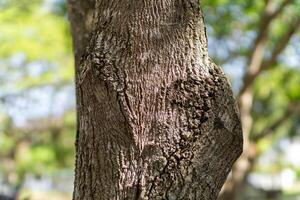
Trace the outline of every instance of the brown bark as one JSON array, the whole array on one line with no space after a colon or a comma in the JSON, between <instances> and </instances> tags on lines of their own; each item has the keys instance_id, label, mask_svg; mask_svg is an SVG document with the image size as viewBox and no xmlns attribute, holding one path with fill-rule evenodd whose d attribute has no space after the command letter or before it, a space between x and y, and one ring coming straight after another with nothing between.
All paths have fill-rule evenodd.
<instances>
[{"instance_id":1,"label":"brown bark","mask_svg":"<svg viewBox=\"0 0 300 200\"><path fill-rule=\"evenodd\" d=\"M77 152L74 191L73 200L90 199L203 199L212 200L216 198L234 162L242 152L242 131L236 105L228 82L223 73L207 56L207 41L199 1L173 0L169 1L95 0L90 9L77 7L83 2L69 0L69 9L74 41L75 52L79 52L76 57L77 71L76 83L78 119ZM79 13L84 13L89 9L94 15L93 19L89 20L91 33L87 40L81 40L83 32L76 27L82 25L85 18ZM82 55L80 63L78 55Z\"/></svg>"}]
</instances>

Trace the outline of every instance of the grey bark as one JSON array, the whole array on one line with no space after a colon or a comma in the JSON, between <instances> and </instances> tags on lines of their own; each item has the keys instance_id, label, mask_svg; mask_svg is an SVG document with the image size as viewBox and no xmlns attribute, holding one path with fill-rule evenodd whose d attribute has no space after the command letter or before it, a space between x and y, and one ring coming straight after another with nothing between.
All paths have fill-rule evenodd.
<instances>
[{"instance_id":1,"label":"grey bark","mask_svg":"<svg viewBox=\"0 0 300 200\"><path fill-rule=\"evenodd\" d=\"M216 199L219 192L234 162L242 152L242 130L236 105L229 84L222 71L208 57L204 24L199 2L194 0L157 0L153 1L139 0L106 0L82 1L69 0L68 9L71 22L76 62L76 80L78 123L78 129L76 145L76 167L73 200L90 199L102 200L113 199Z\"/></svg>"}]
</instances>

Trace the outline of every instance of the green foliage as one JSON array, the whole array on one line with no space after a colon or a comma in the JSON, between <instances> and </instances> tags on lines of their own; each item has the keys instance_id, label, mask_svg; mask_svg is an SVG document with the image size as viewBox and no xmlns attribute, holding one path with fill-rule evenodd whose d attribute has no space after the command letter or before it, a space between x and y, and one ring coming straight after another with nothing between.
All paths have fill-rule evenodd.
<instances>
[{"instance_id":1,"label":"green foliage","mask_svg":"<svg viewBox=\"0 0 300 200\"><path fill-rule=\"evenodd\" d=\"M23 72L20 76L25 77L15 80L16 89L22 90L40 85L69 82L73 80L74 73L73 68L73 62L71 50L71 41L69 27L66 19L58 15L52 13L44 7L43 1L33 1L29 3L26 1L6 1L2 7L0 14L0 27L1 31L0 36L0 58L6 63L2 68L8 73L13 73L15 74ZM43 68L38 76L34 76L30 72L29 68L36 68L36 66L32 66L33 63L39 63L47 63L47 66ZM21 66L15 66L11 62L12 59L16 59L16 55L21 55L23 58ZM32 72L36 69L31 69Z\"/></svg>"},{"instance_id":2,"label":"green foliage","mask_svg":"<svg viewBox=\"0 0 300 200\"><path fill-rule=\"evenodd\" d=\"M0 54L3 57L8 57L17 52L25 53L28 61L37 60L41 59L49 61L54 61L56 62L65 56L69 54L70 50L70 45L68 40L66 37L67 28L64 19L41 11L33 14L25 14L16 18L15 14L19 11L16 7L2 11L0 16L2 35L0 42L2 43Z\"/></svg>"},{"instance_id":3,"label":"green foliage","mask_svg":"<svg viewBox=\"0 0 300 200\"><path fill-rule=\"evenodd\" d=\"M66 16L65 1L56 1L48 5L51 1L35 0L31 1L23 0L0 0L0 81L0 109L2 118L0 120L1 125L0 132L0 159L4 161L0 163L0 170L8 177L16 172L20 180L25 174L30 173L40 175L44 173L50 173L63 168L73 168L74 159L75 113L73 109L61 116L57 117L56 122L52 124L39 122L32 122L28 121L24 126L18 127L6 112L7 108L15 105L14 98L22 98L29 106L36 103L22 96L32 89L47 87L52 87L59 92L64 86L73 84L74 74L72 49L69 25ZM12 166L10 170L8 166Z\"/></svg>"},{"instance_id":4,"label":"green foliage","mask_svg":"<svg viewBox=\"0 0 300 200\"><path fill-rule=\"evenodd\" d=\"M0 147L1 145L0 151L0 155L4 156L8 154L9 154L9 153L12 149L14 145L14 143L13 138L10 137L3 133L0 133Z\"/></svg>"},{"instance_id":5,"label":"green foliage","mask_svg":"<svg viewBox=\"0 0 300 200\"><path fill-rule=\"evenodd\" d=\"M22 153L19 153L18 157L16 159L17 170L22 176L26 173L30 172L38 175L42 175L44 173L51 172L55 167L55 163L57 162L55 159L55 155L53 150L50 146L46 146L42 145L44 146L35 146L29 149L22 149Z\"/></svg>"}]
</instances>

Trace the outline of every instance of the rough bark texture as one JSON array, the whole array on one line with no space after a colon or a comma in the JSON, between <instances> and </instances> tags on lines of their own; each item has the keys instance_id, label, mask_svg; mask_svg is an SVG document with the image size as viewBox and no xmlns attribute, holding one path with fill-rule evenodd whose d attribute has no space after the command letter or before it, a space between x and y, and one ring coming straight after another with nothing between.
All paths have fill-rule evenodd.
<instances>
[{"instance_id":1,"label":"rough bark texture","mask_svg":"<svg viewBox=\"0 0 300 200\"><path fill-rule=\"evenodd\" d=\"M85 0L79 1L70 0L68 9L71 21L76 59L76 80L78 119L77 150L75 183L73 199L77 200L88 199L104 200L111 199L216 199L219 192L234 162L242 152L242 130L236 105L228 82L223 73L207 56L207 40L199 0L157 0L153 1L113 0L94 0L88 5ZM89 18L88 13L93 14L93 19Z\"/></svg>"}]
</instances>

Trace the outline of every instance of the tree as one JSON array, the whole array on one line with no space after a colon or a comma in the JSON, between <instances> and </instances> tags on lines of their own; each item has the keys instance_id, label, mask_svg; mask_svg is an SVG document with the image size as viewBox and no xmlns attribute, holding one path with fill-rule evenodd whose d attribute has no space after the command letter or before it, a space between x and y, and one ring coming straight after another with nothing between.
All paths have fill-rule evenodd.
<instances>
[{"instance_id":1,"label":"tree","mask_svg":"<svg viewBox=\"0 0 300 200\"><path fill-rule=\"evenodd\" d=\"M77 126L75 185L73 199L216 199L219 192L234 162L242 152L242 131L236 104L229 84L222 71L208 58L205 30L199 1L190 0L154 1L113 1L87 0L75 1L71 0L67 3L71 23L75 55L77 104L78 120Z\"/></svg>"},{"instance_id":2,"label":"tree","mask_svg":"<svg viewBox=\"0 0 300 200\"><path fill-rule=\"evenodd\" d=\"M209 20L213 30L211 34L214 39L223 42L223 47L217 46L220 52L228 47L227 51L222 55L216 54L212 57L220 63L238 68L243 69L242 77L236 78L241 82L240 87L237 91L237 96L243 126L244 142L244 150L242 155L233 168L232 176L230 176L219 199L222 200L234 200L244 194L243 189L248 175L255 166L257 158L265 152L260 149L261 144L269 140L271 145L278 141L278 130L280 130L282 136L289 137L295 133L292 129L293 126L297 126L299 115L300 84L299 79L299 63L290 62L295 55L286 52L285 50L297 49L299 42L299 30L300 26L299 5L299 1L288 0L276 1L242 1L238 0L230 1L217 1L206 1L206 6L211 8L206 13L213 13ZM225 45L233 42L239 45ZM231 21L227 24L223 21ZM236 64L239 60L243 61Z\"/></svg>"}]
</instances>

